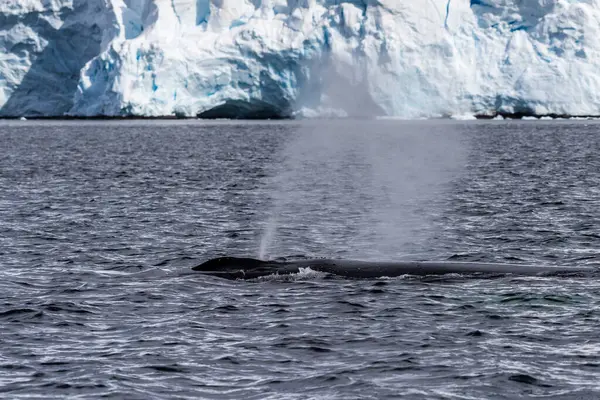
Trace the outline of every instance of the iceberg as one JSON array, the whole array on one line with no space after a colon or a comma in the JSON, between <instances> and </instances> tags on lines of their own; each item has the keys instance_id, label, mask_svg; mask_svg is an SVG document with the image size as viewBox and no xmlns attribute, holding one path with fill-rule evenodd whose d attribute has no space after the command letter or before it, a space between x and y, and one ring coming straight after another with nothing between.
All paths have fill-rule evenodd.
<instances>
[{"instance_id":1,"label":"iceberg","mask_svg":"<svg viewBox=\"0 0 600 400\"><path fill-rule=\"evenodd\" d=\"M0 117L158 117L253 118L328 117L467 118L474 116L600 116L600 0L144 0L0 0Z\"/></svg>"}]
</instances>

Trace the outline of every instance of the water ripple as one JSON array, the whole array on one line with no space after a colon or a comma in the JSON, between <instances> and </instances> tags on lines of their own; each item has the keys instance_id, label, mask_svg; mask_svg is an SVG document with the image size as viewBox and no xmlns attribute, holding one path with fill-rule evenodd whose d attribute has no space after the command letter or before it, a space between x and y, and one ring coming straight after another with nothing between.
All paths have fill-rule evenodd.
<instances>
[{"instance_id":1,"label":"water ripple","mask_svg":"<svg viewBox=\"0 0 600 400\"><path fill-rule=\"evenodd\" d=\"M403 258L599 266L600 142L595 123L411 123L359 121L326 125L289 123L202 123L189 121L165 123L15 123L0 125L0 188L0 253L2 260L0 287L0 398L132 398L306 399L313 398L508 399L537 397L592 399L599 398L600 340L600 282L580 276L466 278L461 276L364 280L345 280L308 270L294 276L270 276L250 282L229 281L193 273L189 267L217 255L256 255L268 223L275 224L272 243L262 243L273 257Z\"/></svg>"}]
</instances>

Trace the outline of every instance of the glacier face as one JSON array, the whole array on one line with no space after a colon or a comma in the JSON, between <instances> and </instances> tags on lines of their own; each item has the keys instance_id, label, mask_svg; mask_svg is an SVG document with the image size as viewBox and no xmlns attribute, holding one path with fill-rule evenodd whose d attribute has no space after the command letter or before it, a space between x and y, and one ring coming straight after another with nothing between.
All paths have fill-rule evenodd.
<instances>
[{"instance_id":1,"label":"glacier face","mask_svg":"<svg viewBox=\"0 0 600 400\"><path fill-rule=\"evenodd\" d=\"M0 116L167 116L171 115L217 117L358 116L391 116L411 118L503 113L585 115L600 115L600 4L600 0L177 0L0 0Z\"/></svg>"}]
</instances>

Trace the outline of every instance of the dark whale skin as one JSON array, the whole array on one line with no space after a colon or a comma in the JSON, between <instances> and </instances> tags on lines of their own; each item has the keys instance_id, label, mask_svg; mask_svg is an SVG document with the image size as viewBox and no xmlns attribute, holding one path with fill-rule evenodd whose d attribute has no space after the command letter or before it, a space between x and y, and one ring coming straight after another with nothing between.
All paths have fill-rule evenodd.
<instances>
[{"instance_id":1,"label":"dark whale skin","mask_svg":"<svg viewBox=\"0 0 600 400\"><path fill-rule=\"evenodd\" d=\"M405 275L413 275L420 276L454 274L475 275L485 274L490 275L517 275L534 276L560 274L590 273L598 270L591 267L566 267L492 263L439 261L410 261L388 262L327 259L298 260L294 261L266 261L249 258L227 257L217 257L192 268L195 271L228 279L254 279L259 277L277 274L286 275L300 272L300 268L309 268L315 271L323 272L347 278L364 278L395 277Z\"/></svg>"}]
</instances>

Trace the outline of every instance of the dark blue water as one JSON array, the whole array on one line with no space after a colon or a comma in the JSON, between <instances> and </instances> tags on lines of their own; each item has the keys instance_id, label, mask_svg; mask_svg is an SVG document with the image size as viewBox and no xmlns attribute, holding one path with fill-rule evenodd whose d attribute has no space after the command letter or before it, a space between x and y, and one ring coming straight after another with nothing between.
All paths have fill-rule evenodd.
<instances>
[{"instance_id":1,"label":"dark blue water","mask_svg":"<svg viewBox=\"0 0 600 400\"><path fill-rule=\"evenodd\" d=\"M595 399L600 396L600 282L582 277L416 278L361 280L336 279L309 271L293 277L272 277L255 282L228 281L191 272L190 267L217 255L332 257L393 260L412 259L484 261L575 266L600 264L600 124L593 122L421 122L367 121L292 123L204 123L192 122L35 122L2 122L0 135L0 398L62 398L379 399L513 399L518 398Z\"/></svg>"}]
</instances>

